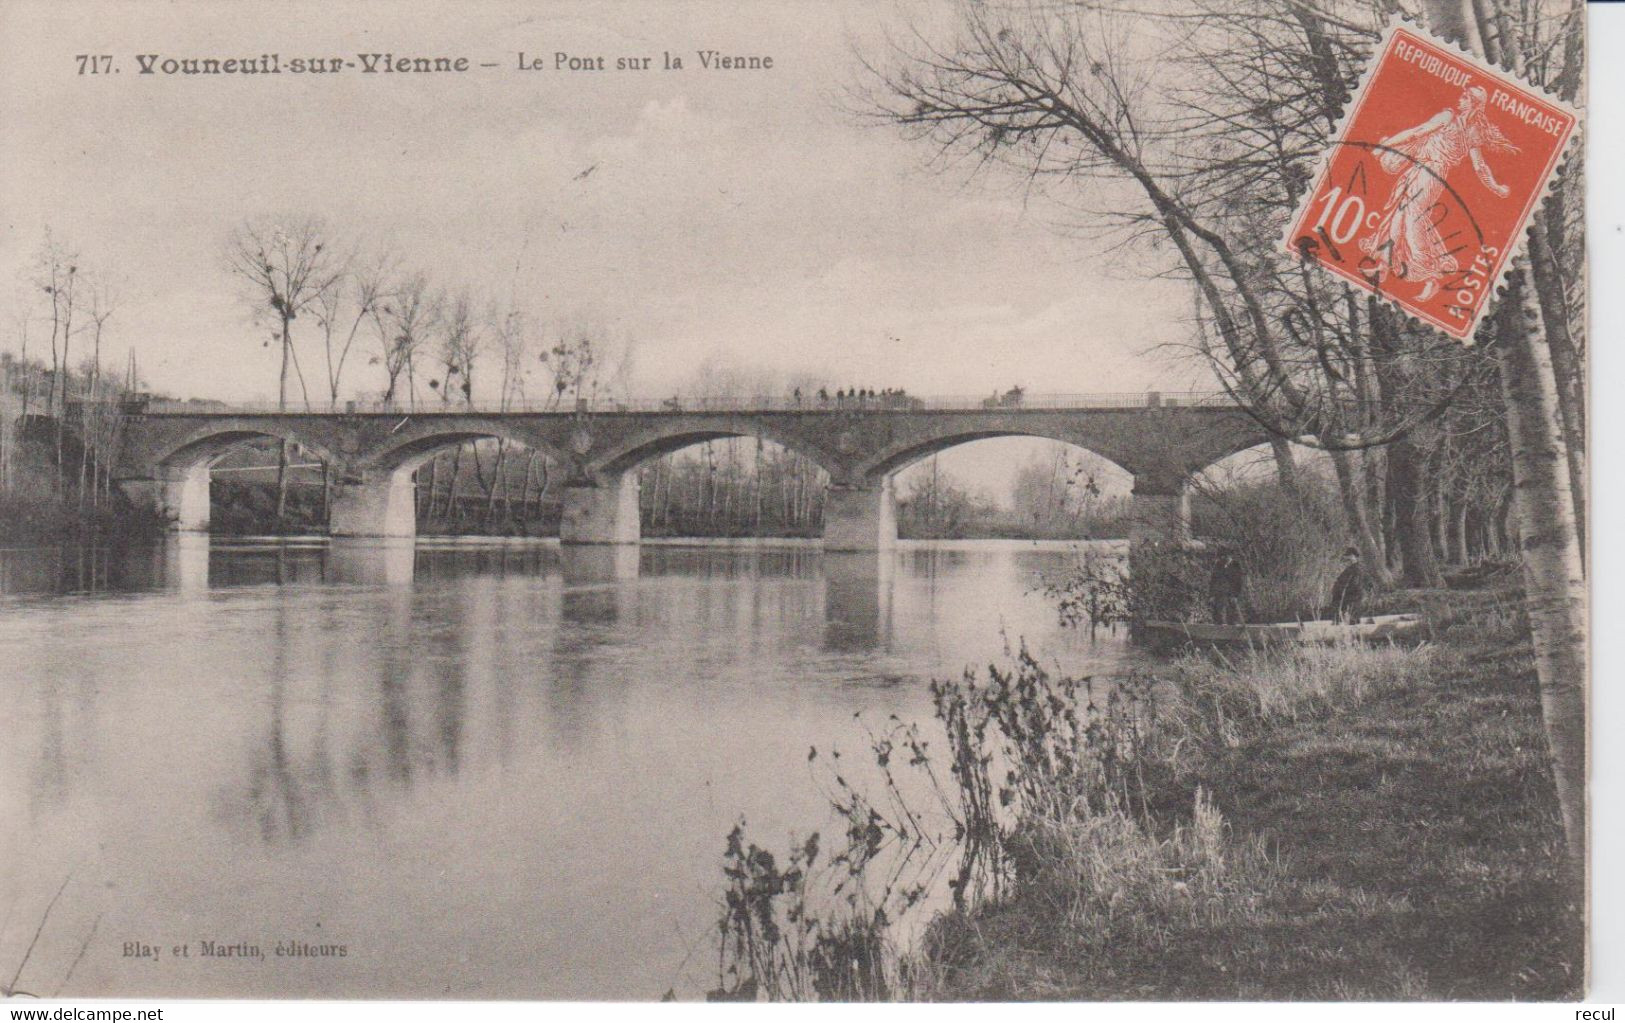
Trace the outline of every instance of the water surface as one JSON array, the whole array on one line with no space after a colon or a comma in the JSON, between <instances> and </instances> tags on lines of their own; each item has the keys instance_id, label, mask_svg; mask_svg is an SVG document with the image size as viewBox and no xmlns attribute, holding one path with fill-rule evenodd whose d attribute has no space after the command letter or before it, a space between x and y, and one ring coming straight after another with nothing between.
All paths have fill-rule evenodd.
<instances>
[{"instance_id":1,"label":"water surface","mask_svg":"<svg viewBox=\"0 0 1625 1023\"><path fill-rule=\"evenodd\" d=\"M1003 658L1003 646L1025 639L1045 660L1075 671L1123 671L1132 655L1117 638L1095 642L1059 627L1037 584L1077 556L1068 545L1023 542L907 543L887 555L823 553L816 544L654 543L622 548L562 548L551 542L230 542L191 537L124 554L0 551L0 819L1 970L8 979L55 892L62 891L19 987L66 994L579 998L657 998L669 989L691 997L712 980L712 937L724 836L739 818L767 845L828 822L807 758L810 746L858 751L889 715L929 720L928 681ZM346 953L278 958L277 944L311 950ZM202 957L203 942L248 954Z\"/></svg>"}]
</instances>

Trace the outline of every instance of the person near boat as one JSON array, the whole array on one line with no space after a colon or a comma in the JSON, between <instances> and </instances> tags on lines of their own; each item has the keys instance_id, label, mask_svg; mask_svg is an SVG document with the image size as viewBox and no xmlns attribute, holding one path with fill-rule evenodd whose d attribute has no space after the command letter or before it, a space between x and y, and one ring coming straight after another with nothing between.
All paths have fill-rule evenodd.
<instances>
[{"instance_id":1,"label":"person near boat","mask_svg":"<svg viewBox=\"0 0 1625 1023\"><path fill-rule=\"evenodd\" d=\"M1356 623L1360 620L1361 612L1368 588L1367 582L1359 560L1358 549L1349 546L1343 553L1344 567L1332 586L1330 601L1331 618L1340 623Z\"/></svg>"},{"instance_id":2,"label":"person near boat","mask_svg":"<svg viewBox=\"0 0 1625 1023\"><path fill-rule=\"evenodd\" d=\"M1243 606L1245 589L1245 571L1240 560L1233 552L1225 551L1216 560L1209 582L1209 603L1213 622L1219 624L1242 624L1245 619Z\"/></svg>"}]
</instances>

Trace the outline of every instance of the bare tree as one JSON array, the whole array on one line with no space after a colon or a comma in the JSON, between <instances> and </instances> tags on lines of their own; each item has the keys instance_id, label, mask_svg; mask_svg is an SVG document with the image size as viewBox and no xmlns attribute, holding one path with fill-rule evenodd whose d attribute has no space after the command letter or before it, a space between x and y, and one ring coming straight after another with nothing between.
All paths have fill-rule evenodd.
<instances>
[{"instance_id":1,"label":"bare tree","mask_svg":"<svg viewBox=\"0 0 1625 1023\"><path fill-rule=\"evenodd\" d=\"M51 354L51 377L47 394L46 414L54 418L54 443L57 472L56 485L60 490L64 485L63 452L69 370L69 354L75 314L78 309L79 277L79 254L56 239L47 227L44 240L35 257L34 282L48 298Z\"/></svg>"},{"instance_id":2,"label":"bare tree","mask_svg":"<svg viewBox=\"0 0 1625 1023\"><path fill-rule=\"evenodd\" d=\"M443 378L439 385L443 404L450 404L454 394L460 394L464 404L471 406L473 401L473 369L484 343L483 326L473 298L464 290L448 302L440 322L440 345L439 356L443 369Z\"/></svg>"},{"instance_id":3,"label":"bare tree","mask_svg":"<svg viewBox=\"0 0 1625 1023\"><path fill-rule=\"evenodd\" d=\"M19 359L19 368L23 375L20 419L27 417L33 393L33 377L28 360L28 349L32 314L26 299L19 303L13 314L15 329L19 339L20 354Z\"/></svg>"},{"instance_id":4,"label":"bare tree","mask_svg":"<svg viewBox=\"0 0 1625 1023\"><path fill-rule=\"evenodd\" d=\"M104 476L109 489L112 456L117 440L119 417L113 398L117 390L104 387L102 371L102 344L107 323L119 307L121 298L116 284L103 274L95 274L87 280L89 330L92 342L91 358L85 369L87 400L81 403L80 435L81 451L79 478L79 499L82 512L87 499L87 475L89 504L98 505Z\"/></svg>"},{"instance_id":5,"label":"bare tree","mask_svg":"<svg viewBox=\"0 0 1625 1023\"><path fill-rule=\"evenodd\" d=\"M415 408L415 355L432 335L440 318L442 301L425 274L415 271L398 279L384 291L371 313L380 347L379 357L387 375L387 387L382 398L386 403L398 401L401 381L404 376L409 404Z\"/></svg>"},{"instance_id":6,"label":"bare tree","mask_svg":"<svg viewBox=\"0 0 1625 1023\"><path fill-rule=\"evenodd\" d=\"M367 262L352 258L344 261L351 269L332 281L329 287L320 292L314 304L314 312L323 335L329 408L337 408L343 371L363 324L376 321L380 304L386 299L391 267L390 256L381 255Z\"/></svg>"},{"instance_id":7,"label":"bare tree","mask_svg":"<svg viewBox=\"0 0 1625 1023\"><path fill-rule=\"evenodd\" d=\"M482 330L472 297L465 289L445 302L438 324L438 355L443 371L440 379L431 379L428 386L439 391L443 406L451 404L457 394L466 406L473 406L473 369L483 341ZM458 488L464 450L469 449L474 462L476 482L489 493L490 484L485 479L479 457L478 442L458 443L452 450L449 482L445 502L445 516L454 524L460 516L461 506L458 502ZM430 508L432 515L434 494L431 489Z\"/></svg>"},{"instance_id":8,"label":"bare tree","mask_svg":"<svg viewBox=\"0 0 1625 1023\"><path fill-rule=\"evenodd\" d=\"M945 159L966 153L983 164L1015 167L1032 188L1044 188L1112 245L1137 249L1150 271L1189 280L1197 299L1192 348L1213 368L1223 386L1270 434L1283 487L1296 490L1293 442L1344 454L1399 443L1389 474L1390 498L1409 508L1420 496L1407 434L1447 409L1466 354L1457 343L1375 308L1357 293L1276 247L1280 226L1307 184L1307 172L1376 32L1292 0L1245 0L1158 16L1117 17L1110 3L1010 6L963 4L950 39L934 43L922 33L895 49L886 67L870 61L865 110L934 145ZM1368 465L1337 455L1349 526L1373 574L1386 575L1369 505ZM1438 581L1427 551L1402 535L1406 572L1418 583ZM1152 75L1152 67L1177 68L1179 73Z\"/></svg>"},{"instance_id":9,"label":"bare tree","mask_svg":"<svg viewBox=\"0 0 1625 1023\"><path fill-rule=\"evenodd\" d=\"M557 330L555 343L539 353L537 359L549 381L552 401L591 402L599 399L625 395L634 362L636 347L635 339L629 335L617 336L609 327L590 319L585 318L567 322Z\"/></svg>"},{"instance_id":10,"label":"bare tree","mask_svg":"<svg viewBox=\"0 0 1625 1023\"><path fill-rule=\"evenodd\" d=\"M490 332L495 340L501 356L501 371L499 405L503 410L526 400L526 383L530 368L528 364L538 332L533 319L523 310L513 307L502 313L493 306L488 315Z\"/></svg>"},{"instance_id":11,"label":"bare tree","mask_svg":"<svg viewBox=\"0 0 1625 1023\"><path fill-rule=\"evenodd\" d=\"M496 343L501 359L501 374L499 384L499 409L507 412L514 404L525 401L525 380L529 371L528 358L532 348L534 322L523 310L511 307L503 313L494 302L486 312L487 330ZM490 529L496 513L497 487L501 486L506 519L513 520L513 506L510 483L507 476L507 444L505 439L497 438L491 486L487 488L486 529ZM539 454L532 449L526 462L521 489L521 509L527 508L531 476Z\"/></svg>"},{"instance_id":12,"label":"bare tree","mask_svg":"<svg viewBox=\"0 0 1625 1023\"><path fill-rule=\"evenodd\" d=\"M1370 527L1371 495L1381 492L1409 582L1435 582L1424 455L1427 431L1473 381L1483 355L1413 323L1276 248L1275 239L1309 182L1309 172L1387 17L1380 5L1296 0L1240 0L1122 21L1109 1L999 6L966 1L944 40L920 29L882 61L868 61L869 84L859 101L866 112L932 144L943 158L967 153L985 165L1005 165L1081 210L1117 246L1136 246L1153 270L1189 281L1198 299L1194 345L1241 407L1275 437L1283 485L1293 483L1285 442L1311 443L1332 453L1351 526L1371 569L1383 571ZM1547 727L1571 853L1583 850L1584 578L1578 543L1578 460L1566 438L1577 435L1578 318L1561 282L1577 280L1551 243L1558 233L1571 253L1569 222L1548 219L1532 247L1533 285L1518 280L1480 340L1499 346L1518 497L1520 532ZM1460 39L1482 36L1488 55L1534 76L1579 82L1581 14L1572 0L1493 8L1461 0L1426 0L1433 26ZM1551 250L1540 297L1542 250Z\"/></svg>"},{"instance_id":13,"label":"bare tree","mask_svg":"<svg viewBox=\"0 0 1625 1023\"><path fill-rule=\"evenodd\" d=\"M555 405L567 397L574 401L587 400L595 389L599 374L600 347L591 330L580 325L561 331L554 345L538 354L538 360L550 376L552 401Z\"/></svg>"},{"instance_id":14,"label":"bare tree","mask_svg":"<svg viewBox=\"0 0 1625 1023\"><path fill-rule=\"evenodd\" d=\"M319 217L290 217L250 219L234 231L227 242L226 266L245 286L246 295L257 316L268 316L277 327L281 350L277 408L286 410L291 367L295 366L292 325L300 315L313 308L346 272L345 259L336 251L329 229ZM276 518L279 523L286 517L288 441L279 442Z\"/></svg>"}]
</instances>

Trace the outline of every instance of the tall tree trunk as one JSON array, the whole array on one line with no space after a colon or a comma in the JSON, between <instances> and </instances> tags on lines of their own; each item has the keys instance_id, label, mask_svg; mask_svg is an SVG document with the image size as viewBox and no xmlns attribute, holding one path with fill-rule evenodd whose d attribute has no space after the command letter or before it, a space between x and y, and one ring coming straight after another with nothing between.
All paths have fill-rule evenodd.
<instances>
[{"instance_id":1,"label":"tall tree trunk","mask_svg":"<svg viewBox=\"0 0 1625 1023\"><path fill-rule=\"evenodd\" d=\"M1433 553L1429 512L1429 492L1424 482L1425 459L1409 432L1386 445L1385 526L1390 530L1387 554L1391 564L1397 549L1399 580L1407 587L1435 587L1444 584ZM1389 326L1398 314L1374 299L1369 304L1374 345L1390 355L1396 355L1394 333ZM1384 406L1403 390L1403 385L1393 379L1396 370L1392 359L1383 358L1376 365L1376 383Z\"/></svg>"},{"instance_id":2,"label":"tall tree trunk","mask_svg":"<svg viewBox=\"0 0 1625 1023\"><path fill-rule=\"evenodd\" d=\"M1501 376L1513 454L1513 499L1519 524L1519 544L1544 720L1571 862L1583 878L1586 842L1586 769L1587 587L1578 534L1557 386L1549 349L1541 335L1538 309L1525 289L1522 272L1515 272L1503 302L1499 347Z\"/></svg>"},{"instance_id":3,"label":"tall tree trunk","mask_svg":"<svg viewBox=\"0 0 1625 1023\"><path fill-rule=\"evenodd\" d=\"M1548 244L1544 224L1538 220L1530 233L1530 260L1535 294L1538 299L1545 335L1548 341L1557 389L1558 410L1563 424L1577 529L1583 558L1585 551L1586 507L1584 373L1571 334L1561 274L1556 255Z\"/></svg>"},{"instance_id":4,"label":"tall tree trunk","mask_svg":"<svg viewBox=\"0 0 1625 1023\"><path fill-rule=\"evenodd\" d=\"M1427 497L1421 476L1422 461L1410 437L1402 437L1388 445L1388 487L1394 515L1394 535L1401 555L1400 580L1407 587L1437 587L1443 585L1442 575L1433 556Z\"/></svg>"},{"instance_id":5,"label":"tall tree trunk","mask_svg":"<svg viewBox=\"0 0 1625 1023\"><path fill-rule=\"evenodd\" d=\"M1465 499L1459 499L1455 505L1453 511L1454 528L1451 537L1450 557L1453 562L1460 565L1470 564L1471 558L1469 539L1470 502Z\"/></svg>"},{"instance_id":6,"label":"tall tree trunk","mask_svg":"<svg viewBox=\"0 0 1625 1023\"><path fill-rule=\"evenodd\" d=\"M1368 526L1376 543L1381 562L1385 567L1388 547L1384 529L1384 518L1386 506L1386 457L1382 449L1366 449L1353 454L1357 459L1355 465L1364 482L1359 494Z\"/></svg>"},{"instance_id":7,"label":"tall tree trunk","mask_svg":"<svg viewBox=\"0 0 1625 1023\"><path fill-rule=\"evenodd\" d=\"M1386 456L1383 461L1384 483L1382 490L1381 525L1381 534L1386 564L1391 572L1397 573L1402 566L1402 556L1396 530L1397 517L1390 483L1391 465Z\"/></svg>"},{"instance_id":8,"label":"tall tree trunk","mask_svg":"<svg viewBox=\"0 0 1625 1023\"><path fill-rule=\"evenodd\" d=\"M72 285L70 280L69 297L63 319L63 332L61 370L59 374L59 384L61 391L61 401L57 418L55 423L56 431L55 443L58 487L65 490L64 465L64 435L65 423L68 413L67 394L70 371L69 353L71 337L72 303Z\"/></svg>"},{"instance_id":9,"label":"tall tree trunk","mask_svg":"<svg viewBox=\"0 0 1625 1023\"><path fill-rule=\"evenodd\" d=\"M1432 497L1430 519L1434 549L1436 560L1450 563L1452 551L1449 535L1451 515L1448 499L1439 475L1436 470L1432 476Z\"/></svg>"},{"instance_id":10,"label":"tall tree trunk","mask_svg":"<svg viewBox=\"0 0 1625 1023\"><path fill-rule=\"evenodd\" d=\"M274 521L276 532L282 532L285 522L288 487L287 483L289 462L289 442L284 439L278 441L277 492Z\"/></svg>"},{"instance_id":11,"label":"tall tree trunk","mask_svg":"<svg viewBox=\"0 0 1625 1023\"><path fill-rule=\"evenodd\" d=\"M1499 557L1514 545L1512 539L1514 528L1510 521L1513 510L1512 494L1510 489L1498 500L1487 532L1494 554Z\"/></svg>"},{"instance_id":12,"label":"tall tree trunk","mask_svg":"<svg viewBox=\"0 0 1625 1023\"><path fill-rule=\"evenodd\" d=\"M461 458L464 446L460 443L453 448L449 480L443 517L453 528L458 518L457 493L461 466Z\"/></svg>"},{"instance_id":13,"label":"tall tree trunk","mask_svg":"<svg viewBox=\"0 0 1625 1023\"><path fill-rule=\"evenodd\" d=\"M709 526L714 529L716 517L716 466L712 442L707 441L704 446L705 462L706 470L704 479L705 487L705 508L706 520Z\"/></svg>"},{"instance_id":14,"label":"tall tree trunk","mask_svg":"<svg viewBox=\"0 0 1625 1023\"><path fill-rule=\"evenodd\" d=\"M76 498L82 525L86 509L86 483L89 467L90 452L94 443L91 416L90 402L86 402L81 405L80 439L81 455L79 463Z\"/></svg>"},{"instance_id":15,"label":"tall tree trunk","mask_svg":"<svg viewBox=\"0 0 1625 1023\"><path fill-rule=\"evenodd\" d=\"M1277 482L1286 494L1295 498L1299 495L1299 482L1294 453L1289 442L1278 437L1271 437L1270 444L1276 469Z\"/></svg>"},{"instance_id":16,"label":"tall tree trunk","mask_svg":"<svg viewBox=\"0 0 1625 1023\"><path fill-rule=\"evenodd\" d=\"M497 478L495 473L488 480L484 473L483 462L481 458L477 441L470 443L469 447L474 463L474 472L476 483L486 500L486 505L481 520L481 530L489 530L491 513L495 503L494 494Z\"/></svg>"},{"instance_id":17,"label":"tall tree trunk","mask_svg":"<svg viewBox=\"0 0 1625 1023\"><path fill-rule=\"evenodd\" d=\"M288 441L284 439L278 442L277 494L275 509L276 531L282 531L286 515L287 493ZM281 319L281 336L282 344L278 407L280 411L285 411L289 378L291 343L290 319L285 311Z\"/></svg>"},{"instance_id":18,"label":"tall tree trunk","mask_svg":"<svg viewBox=\"0 0 1625 1023\"><path fill-rule=\"evenodd\" d=\"M1361 564L1367 574L1385 587L1393 584L1362 497L1363 487L1358 477L1359 470L1349 452L1334 449L1329 451L1336 475L1346 521L1354 544L1359 549Z\"/></svg>"},{"instance_id":19,"label":"tall tree trunk","mask_svg":"<svg viewBox=\"0 0 1625 1023\"><path fill-rule=\"evenodd\" d=\"M763 475L763 442L759 436L755 441L753 480L754 523L753 532L755 536L761 536L763 509L762 491Z\"/></svg>"},{"instance_id":20,"label":"tall tree trunk","mask_svg":"<svg viewBox=\"0 0 1625 1023\"><path fill-rule=\"evenodd\" d=\"M436 509L436 502L438 498L438 486L439 466L441 459L441 452L436 452L431 458L429 465L429 477L427 489L427 499L424 503L424 509L422 517L425 524L432 523Z\"/></svg>"},{"instance_id":21,"label":"tall tree trunk","mask_svg":"<svg viewBox=\"0 0 1625 1023\"><path fill-rule=\"evenodd\" d=\"M1514 500L1518 522L1518 538L1542 709L1572 875L1583 882L1586 859L1586 769L1587 591L1573 486L1556 374L1538 303L1527 281L1527 259L1515 264L1497 314L1499 364L1513 464ZM1483 52L1463 0L1424 0L1429 22L1441 35Z\"/></svg>"},{"instance_id":22,"label":"tall tree trunk","mask_svg":"<svg viewBox=\"0 0 1625 1023\"><path fill-rule=\"evenodd\" d=\"M525 535L530 535L529 525L532 518L531 503L532 480L535 461L538 454L534 451L528 451L525 463L520 493L519 508L519 518L521 526L521 532Z\"/></svg>"}]
</instances>

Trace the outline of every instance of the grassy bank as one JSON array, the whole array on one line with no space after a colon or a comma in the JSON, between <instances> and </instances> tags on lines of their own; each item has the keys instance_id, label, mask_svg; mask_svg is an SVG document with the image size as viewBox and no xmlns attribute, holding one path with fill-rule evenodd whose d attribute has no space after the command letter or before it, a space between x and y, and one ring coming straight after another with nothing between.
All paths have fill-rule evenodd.
<instances>
[{"instance_id":1,"label":"grassy bank","mask_svg":"<svg viewBox=\"0 0 1625 1023\"><path fill-rule=\"evenodd\" d=\"M1530 653L1512 595L1503 592L1445 595L1429 599L1437 644L1418 652L1349 648L1252 655L1227 663L1187 659L1171 673L1186 706L1172 714L1194 743L1151 794L1153 814L1174 827L1104 835L1088 853L1045 864L1002 900L937 921L930 946L934 998L1555 999L1579 995L1584 957L1579 893L1559 876L1561 833L1545 756ZM1090 855L1098 869L1079 868Z\"/></svg>"},{"instance_id":2,"label":"grassy bank","mask_svg":"<svg viewBox=\"0 0 1625 1023\"><path fill-rule=\"evenodd\" d=\"M1560 999L1577 997L1583 982L1583 918L1578 887L1560 875L1562 839L1545 753L1527 636L1514 592L1410 594L1427 609L1435 640L1419 649L1311 648L1219 659L1190 657L1114 690L1110 700L1026 662L984 684L943 687L938 709L951 750L949 812L959 843L982 847L957 906L932 918L915 947L865 971L862 984L823 978L822 990L929 999ZM842 936L899 916L883 898L852 901L834 919L803 926L808 964L822 963L820 934ZM829 862L840 864L861 834L873 863L886 845L910 841L883 813Z\"/></svg>"}]
</instances>

